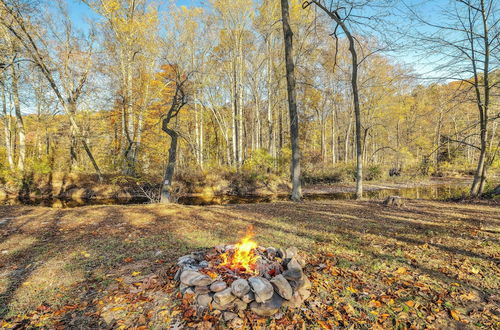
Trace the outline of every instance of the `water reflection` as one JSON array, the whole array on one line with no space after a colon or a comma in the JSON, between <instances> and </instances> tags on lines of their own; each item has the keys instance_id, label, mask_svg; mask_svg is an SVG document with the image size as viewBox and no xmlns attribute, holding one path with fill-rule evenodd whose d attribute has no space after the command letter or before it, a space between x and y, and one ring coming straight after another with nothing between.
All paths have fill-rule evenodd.
<instances>
[{"instance_id":1,"label":"water reflection","mask_svg":"<svg viewBox=\"0 0 500 330\"><path fill-rule=\"evenodd\" d=\"M417 199L424 199L439 200L462 197L466 195L469 187L465 184L445 184L397 189L385 189L369 190L364 192L364 197L370 199L382 199L392 195L397 195L404 198ZM32 205L59 208L70 208L89 205L115 205L138 204L149 203L148 198L138 198L129 199L72 199L68 200L55 198L47 199L32 199L28 200L10 199L3 202L4 205ZM216 195L218 196L181 196L177 199L179 204L190 205L214 205L237 204L265 203L288 200L288 195L250 196ZM355 194L348 192L338 192L340 193L317 194L304 194L304 200L347 200L355 198Z\"/></svg>"},{"instance_id":2,"label":"water reflection","mask_svg":"<svg viewBox=\"0 0 500 330\"><path fill-rule=\"evenodd\" d=\"M373 199L383 199L392 195L397 195L404 198L417 199L426 199L439 200L462 197L466 196L469 186L464 184L445 184L441 185L436 185L410 188L392 189L380 189L367 191L363 193L364 198ZM289 200L288 195L256 196L249 196L245 197L235 196L223 195L221 196L181 196L178 201L180 204L193 205L212 205L235 204L260 203ZM344 200L355 199L355 193L345 192L321 194L304 194L304 200Z\"/></svg>"},{"instance_id":3,"label":"water reflection","mask_svg":"<svg viewBox=\"0 0 500 330\"><path fill-rule=\"evenodd\" d=\"M139 204L143 204L149 201L147 198L119 199L71 199L49 198L36 198L34 199L8 199L3 201L3 205L20 205L41 206L55 208L71 208L92 205L118 205Z\"/></svg>"}]
</instances>

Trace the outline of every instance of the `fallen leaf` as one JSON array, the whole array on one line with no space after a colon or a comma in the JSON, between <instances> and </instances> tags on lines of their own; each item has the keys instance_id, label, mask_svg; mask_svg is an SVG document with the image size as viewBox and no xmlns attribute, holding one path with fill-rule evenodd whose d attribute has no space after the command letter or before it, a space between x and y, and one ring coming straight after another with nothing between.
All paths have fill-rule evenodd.
<instances>
[{"instance_id":1,"label":"fallen leaf","mask_svg":"<svg viewBox=\"0 0 500 330\"><path fill-rule=\"evenodd\" d=\"M323 329L332 329L332 327L323 321L319 320L321 321L318 321L318 323L321 327Z\"/></svg>"},{"instance_id":2,"label":"fallen leaf","mask_svg":"<svg viewBox=\"0 0 500 330\"><path fill-rule=\"evenodd\" d=\"M355 314L355 309L351 306L353 305L347 304L343 306L344 309L347 313L353 315L351 314Z\"/></svg>"},{"instance_id":3,"label":"fallen leaf","mask_svg":"<svg viewBox=\"0 0 500 330\"><path fill-rule=\"evenodd\" d=\"M460 320L460 316L458 311L454 310L450 310L450 314L453 319L458 321Z\"/></svg>"},{"instance_id":4,"label":"fallen leaf","mask_svg":"<svg viewBox=\"0 0 500 330\"><path fill-rule=\"evenodd\" d=\"M351 286L350 286L346 288L347 290L353 293L357 293L358 291Z\"/></svg>"},{"instance_id":5,"label":"fallen leaf","mask_svg":"<svg viewBox=\"0 0 500 330\"><path fill-rule=\"evenodd\" d=\"M395 275L396 274L402 275L407 273L407 269L404 267L400 267L395 271Z\"/></svg>"}]
</instances>

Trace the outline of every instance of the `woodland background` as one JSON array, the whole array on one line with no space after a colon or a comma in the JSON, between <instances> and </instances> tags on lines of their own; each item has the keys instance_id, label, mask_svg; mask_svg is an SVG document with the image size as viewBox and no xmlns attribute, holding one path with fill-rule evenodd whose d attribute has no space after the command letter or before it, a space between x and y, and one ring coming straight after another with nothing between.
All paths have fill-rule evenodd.
<instances>
[{"instance_id":1,"label":"woodland background","mask_svg":"<svg viewBox=\"0 0 500 330\"><path fill-rule=\"evenodd\" d=\"M66 2L4 1L0 13L4 17L0 40L2 127L0 134L0 178L5 183L21 186L56 172L86 174L98 172L100 177L120 179L133 177L153 183L160 183L166 164L171 139L161 128L179 82L184 84L184 105L169 124L180 137L175 178L195 185L219 179L273 182L289 176L290 148L289 125L280 6L278 1L212 0L197 8L145 0L84 0L92 12L84 25L69 14ZM412 35L408 32L421 22L413 10L398 11L404 2L380 2L364 3L347 1L356 15L348 21L356 37L359 56L359 78L364 174L365 180L379 180L391 174L411 176L474 174L482 144L473 73L460 57L460 46L439 45L448 29L420 30ZM341 33L333 34L331 21L313 6L303 9L302 1L291 0L290 11L294 40L303 181L354 181L356 151L351 84L351 62L346 39ZM498 173L500 162L495 156L498 149L498 26L493 2L489 3L491 16L490 83L490 115L486 132L486 173ZM464 13L469 8L459 1L444 5L443 26L451 21L453 11ZM464 30L448 34L450 44L461 40ZM424 59L433 64L426 71L416 67ZM13 20L9 5L22 18L22 24ZM9 29L19 30L23 24L25 33L18 39ZM405 50L415 56L398 57Z\"/></svg>"}]
</instances>

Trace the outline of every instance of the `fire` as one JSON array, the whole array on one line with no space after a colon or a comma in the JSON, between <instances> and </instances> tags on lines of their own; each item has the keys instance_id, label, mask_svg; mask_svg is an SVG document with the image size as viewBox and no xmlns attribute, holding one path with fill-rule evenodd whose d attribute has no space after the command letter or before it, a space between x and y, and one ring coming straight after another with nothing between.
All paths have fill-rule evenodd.
<instances>
[{"instance_id":1,"label":"fire","mask_svg":"<svg viewBox=\"0 0 500 330\"><path fill-rule=\"evenodd\" d=\"M234 250L228 251L221 255L222 261L219 266L228 268L239 273L256 274L257 272L257 261L260 257L254 252L257 247L257 243L252 240L253 234L250 228L244 238L242 238L240 242L236 244Z\"/></svg>"}]
</instances>

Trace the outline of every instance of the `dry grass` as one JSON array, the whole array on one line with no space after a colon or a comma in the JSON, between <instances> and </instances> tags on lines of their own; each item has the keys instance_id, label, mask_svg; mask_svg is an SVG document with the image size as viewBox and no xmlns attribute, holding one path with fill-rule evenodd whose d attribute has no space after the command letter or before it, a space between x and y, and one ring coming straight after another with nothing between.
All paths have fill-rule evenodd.
<instances>
[{"instance_id":1,"label":"dry grass","mask_svg":"<svg viewBox=\"0 0 500 330\"><path fill-rule=\"evenodd\" d=\"M471 325L494 326L498 319L490 309L498 303L500 246L498 241L500 214L498 205L484 205L423 201L409 201L404 209L388 208L375 201L316 201L294 204L289 202L201 207L173 205L115 206L93 206L71 209L56 209L20 206L0 206L0 219L11 218L9 222L0 226L0 318L8 319L41 308L59 308L64 305L82 304L87 312L59 314L57 323L79 318L79 326L98 326L104 324L96 310L95 302L107 295L115 278L134 272L150 273L170 264L179 256L195 249L234 242L249 224L253 224L259 245L282 247L294 245L306 253L313 264L319 260L331 262L335 270L328 273L310 269L317 284L313 298L347 315L340 325L360 319L368 323L381 322L380 316L385 309L394 326L426 325L449 326L458 318L450 316L451 310L459 314L458 319ZM398 298L390 304L370 307L370 301L379 301L388 294ZM441 309L427 316L417 309ZM418 283L426 288L422 291L405 283ZM410 311L405 303L409 300L417 303ZM150 320L159 320L154 314Z\"/></svg>"}]
</instances>

